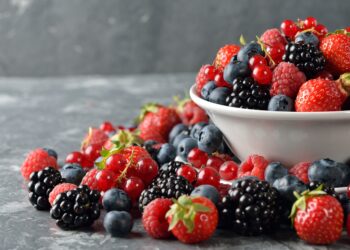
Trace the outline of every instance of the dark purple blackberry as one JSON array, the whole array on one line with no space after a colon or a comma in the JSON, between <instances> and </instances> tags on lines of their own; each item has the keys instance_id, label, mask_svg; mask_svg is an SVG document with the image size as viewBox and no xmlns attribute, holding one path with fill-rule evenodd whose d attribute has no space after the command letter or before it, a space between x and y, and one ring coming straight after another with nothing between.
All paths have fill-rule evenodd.
<instances>
[{"instance_id":1,"label":"dark purple blackberry","mask_svg":"<svg viewBox=\"0 0 350 250\"><path fill-rule=\"evenodd\" d=\"M233 80L233 90L231 94L226 98L226 105L232 107L248 109L252 109L265 110L267 109L270 98L269 90L265 87L257 84L252 77L247 77L243 78L239 77Z\"/></svg>"},{"instance_id":2,"label":"dark purple blackberry","mask_svg":"<svg viewBox=\"0 0 350 250\"><path fill-rule=\"evenodd\" d=\"M155 180L157 182L158 180L162 180L167 178L173 175L176 175L177 170L183 165L185 165L181 162L177 161L172 161L170 162L165 164L160 168L158 176Z\"/></svg>"},{"instance_id":3,"label":"dark purple blackberry","mask_svg":"<svg viewBox=\"0 0 350 250\"><path fill-rule=\"evenodd\" d=\"M164 179L158 177L152 184L149 188L144 190L141 194L139 200L139 208L142 212L144 208L148 204L155 199L160 198L173 198L178 199L181 195L188 194L192 193L193 187L184 177L175 175L171 175Z\"/></svg>"},{"instance_id":4,"label":"dark purple blackberry","mask_svg":"<svg viewBox=\"0 0 350 250\"><path fill-rule=\"evenodd\" d=\"M292 63L297 66L300 70L304 72L309 79L319 72L323 70L326 62L325 58L322 53L314 44L310 43L305 44L303 43L297 43L291 42L286 45L285 49L285 53L282 58L283 61Z\"/></svg>"},{"instance_id":5,"label":"dark purple blackberry","mask_svg":"<svg viewBox=\"0 0 350 250\"><path fill-rule=\"evenodd\" d=\"M29 200L34 207L39 210L49 210L51 206L48 200L49 195L53 188L58 184L64 182L59 171L51 167L47 167L42 170L37 172L33 172L30 176L30 181L28 184Z\"/></svg>"},{"instance_id":6,"label":"dark purple blackberry","mask_svg":"<svg viewBox=\"0 0 350 250\"><path fill-rule=\"evenodd\" d=\"M246 179L235 182L229 191L227 195L223 197L219 205L220 222L220 226L226 228L230 228L234 231L239 234L250 236L251 235L259 235L270 231L279 224L280 216L282 208L278 191L272 187L265 181L250 179Z\"/></svg>"},{"instance_id":7,"label":"dark purple blackberry","mask_svg":"<svg viewBox=\"0 0 350 250\"><path fill-rule=\"evenodd\" d=\"M95 220L99 218L100 214L100 209L99 205L100 193L95 190L90 190L88 186L82 185L75 189L59 194L56 198L52 207L50 211L51 217L56 220L56 224L63 229L74 229L82 227L87 227L92 225Z\"/></svg>"},{"instance_id":8,"label":"dark purple blackberry","mask_svg":"<svg viewBox=\"0 0 350 250\"><path fill-rule=\"evenodd\" d=\"M307 184L307 189L311 190L315 190L316 189L321 185L322 185L322 190L328 194L329 195L333 196L333 197L338 199L339 201L339 198L337 194L334 189L334 187L322 183L317 181L312 181Z\"/></svg>"},{"instance_id":9,"label":"dark purple blackberry","mask_svg":"<svg viewBox=\"0 0 350 250\"><path fill-rule=\"evenodd\" d=\"M148 140L146 141L145 142L143 146L151 156L154 160L157 160L157 155L159 151L159 149L154 146L159 143L153 140Z\"/></svg>"}]
</instances>

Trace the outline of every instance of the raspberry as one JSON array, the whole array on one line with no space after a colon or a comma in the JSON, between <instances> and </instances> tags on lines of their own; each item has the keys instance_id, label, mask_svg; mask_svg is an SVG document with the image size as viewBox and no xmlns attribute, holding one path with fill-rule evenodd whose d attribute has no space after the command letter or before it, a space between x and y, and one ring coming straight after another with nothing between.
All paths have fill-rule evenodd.
<instances>
[{"instance_id":1,"label":"raspberry","mask_svg":"<svg viewBox=\"0 0 350 250\"><path fill-rule=\"evenodd\" d=\"M272 83L270 91L270 95L273 96L280 94L286 95L293 99L295 98L297 94L300 87L306 80L305 74L297 68L294 64L285 62L281 62L274 70L272 76Z\"/></svg>"},{"instance_id":2,"label":"raspberry","mask_svg":"<svg viewBox=\"0 0 350 250\"><path fill-rule=\"evenodd\" d=\"M56 197L61 193L77 188L78 187L74 184L68 183L61 183L54 187L52 191L50 192L49 197L49 202L52 206L54 202Z\"/></svg>"},{"instance_id":3,"label":"raspberry","mask_svg":"<svg viewBox=\"0 0 350 250\"><path fill-rule=\"evenodd\" d=\"M171 236L171 232L168 229L169 225L167 220L165 216L173 202L169 199L157 198L147 205L144 210L142 218L142 222L145 229L148 234L152 237L158 239L163 238L167 238Z\"/></svg>"},{"instance_id":4,"label":"raspberry","mask_svg":"<svg viewBox=\"0 0 350 250\"><path fill-rule=\"evenodd\" d=\"M28 180L31 173L39 171L49 166L53 168L58 169L58 167L56 159L48 154L48 152L41 148L39 148L29 153L22 165L21 168L21 173L25 180Z\"/></svg>"},{"instance_id":5,"label":"raspberry","mask_svg":"<svg viewBox=\"0 0 350 250\"><path fill-rule=\"evenodd\" d=\"M261 36L260 38L263 43L269 46L272 46L276 44L281 44L285 45L286 44L286 40L281 33L277 28L272 28L274 29L269 29L264 32Z\"/></svg>"},{"instance_id":6,"label":"raspberry","mask_svg":"<svg viewBox=\"0 0 350 250\"><path fill-rule=\"evenodd\" d=\"M203 65L200 69L196 77L196 86L197 94L200 95L201 95L201 91L205 84L209 81L215 80L214 79L216 74L220 72L213 66L208 64L207 65Z\"/></svg>"},{"instance_id":7,"label":"raspberry","mask_svg":"<svg viewBox=\"0 0 350 250\"><path fill-rule=\"evenodd\" d=\"M308 172L308 170L311 164L311 162L300 162L292 167L289 171L290 174L295 176L299 179L306 184L309 183Z\"/></svg>"},{"instance_id":8,"label":"raspberry","mask_svg":"<svg viewBox=\"0 0 350 250\"><path fill-rule=\"evenodd\" d=\"M264 173L266 168L268 164L268 162L263 156L255 155L250 155L247 159L246 161L241 164L239 172L238 177L249 176L255 176L262 180L265 180Z\"/></svg>"},{"instance_id":9,"label":"raspberry","mask_svg":"<svg viewBox=\"0 0 350 250\"><path fill-rule=\"evenodd\" d=\"M237 54L240 49L240 46L233 44L227 44L219 49L217 53L216 57L214 61L214 65L218 70L223 71L226 65L230 62L231 58Z\"/></svg>"}]
</instances>

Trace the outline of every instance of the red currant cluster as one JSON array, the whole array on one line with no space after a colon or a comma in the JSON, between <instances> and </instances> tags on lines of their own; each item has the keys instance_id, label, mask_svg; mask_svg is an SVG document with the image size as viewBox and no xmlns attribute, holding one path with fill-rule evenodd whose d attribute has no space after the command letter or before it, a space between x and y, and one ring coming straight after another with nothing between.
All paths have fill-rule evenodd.
<instances>
[{"instance_id":1,"label":"red currant cluster","mask_svg":"<svg viewBox=\"0 0 350 250\"><path fill-rule=\"evenodd\" d=\"M256 82L262 85L268 85L271 83L272 79L272 72L265 58L259 54L256 54L249 59L248 65L252 72L252 76ZM276 53L275 50L276 47L269 47L268 45L267 49L269 52L267 53L272 53L270 52ZM284 50L283 48L282 53L281 57L283 56Z\"/></svg>"}]
</instances>

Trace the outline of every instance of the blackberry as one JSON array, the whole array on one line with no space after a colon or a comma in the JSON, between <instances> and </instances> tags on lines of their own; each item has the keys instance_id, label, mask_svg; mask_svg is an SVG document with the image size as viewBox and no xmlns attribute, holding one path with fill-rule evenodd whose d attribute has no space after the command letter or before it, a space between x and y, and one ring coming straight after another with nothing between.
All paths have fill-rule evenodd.
<instances>
[{"instance_id":1,"label":"blackberry","mask_svg":"<svg viewBox=\"0 0 350 250\"><path fill-rule=\"evenodd\" d=\"M42 170L37 172L33 172L30 176L30 181L28 184L29 200L34 207L39 210L49 210L51 206L48 200L49 195L53 188L58 184L64 182L59 171L51 167L47 167Z\"/></svg>"},{"instance_id":2,"label":"blackberry","mask_svg":"<svg viewBox=\"0 0 350 250\"><path fill-rule=\"evenodd\" d=\"M171 161L171 162L164 164L160 169L157 177L154 181L154 182L158 182L160 180L166 179L173 175L176 175L177 170L183 165L185 165L181 162L177 161Z\"/></svg>"},{"instance_id":3,"label":"blackberry","mask_svg":"<svg viewBox=\"0 0 350 250\"><path fill-rule=\"evenodd\" d=\"M148 140L147 142L146 140L143 146L151 156L154 160L157 160L157 155L159 151L159 148L158 148L154 146L158 144L159 143L153 140Z\"/></svg>"},{"instance_id":4,"label":"blackberry","mask_svg":"<svg viewBox=\"0 0 350 250\"><path fill-rule=\"evenodd\" d=\"M269 90L265 87L261 86L256 83L252 77L247 77L243 78L239 77L233 80L233 90L231 94L226 98L226 105L232 107L242 108L249 109L254 109L265 110L267 109L270 98Z\"/></svg>"},{"instance_id":5,"label":"blackberry","mask_svg":"<svg viewBox=\"0 0 350 250\"><path fill-rule=\"evenodd\" d=\"M292 63L296 65L301 71L303 71L308 78L312 78L314 75L323 70L326 62L325 58L322 53L314 44L310 43L305 44L301 42L299 43L289 42L285 48L285 53L282 58L283 61Z\"/></svg>"},{"instance_id":6,"label":"blackberry","mask_svg":"<svg viewBox=\"0 0 350 250\"><path fill-rule=\"evenodd\" d=\"M99 218L100 214L100 209L99 205L100 193L95 190L90 190L88 186L82 185L75 189L59 194L56 198L50 212L51 217L56 220L56 224L63 229L73 229L83 227L87 227L93 224L94 221Z\"/></svg>"},{"instance_id":7,"label":"blackberry","mask_svg":"<svg viewBox=\"0 0 350 250\"><path fill-rule=\"evenodd\" d=\"M269 232L274 226L279 225L281 212L283 208L280 202L279 192L265 181L250 179L246 179L235 182L226 196L224 196L219 204L220 222L220 226L225 228L230 228L234 231L239 234L250 236L251 235L258 235Z\"/></svg>"},{"instance_id":8,"label":"blackberry","mask_svg":"<svg viewBox=\"0 0 350 250\"><path fill-rule=\"evenodd\" d=\"M322 183L317 181L311 181L311 182L307 184L307 189L312 190L314 190L318 188L321 184L323 185L322 190L328 194L329 195L333 196L333 197L338 199L339 201L339 197L337 193L335 192L334 187Z\"/></svg>"},{"instance_id":9,"label":"blackberry","mask_svg":"<svg viewBox=\"0 0 350 250\"><path fill-rule=\"evenodd\" d=\"M144 190L141 194L139 200L139 208L142 212L144 208L148 204L155 199L160 198L174 198L176 199L185 194L189 195L192 192L193 188L192 186L184 177L173 174L165 178L157 178L149 188Z\"/></svg>"}]
</instances>

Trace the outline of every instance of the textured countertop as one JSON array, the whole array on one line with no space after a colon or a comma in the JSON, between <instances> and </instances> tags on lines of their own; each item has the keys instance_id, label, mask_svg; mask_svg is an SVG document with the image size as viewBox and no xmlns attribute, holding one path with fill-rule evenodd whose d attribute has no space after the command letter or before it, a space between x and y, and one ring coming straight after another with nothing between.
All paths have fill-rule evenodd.
<instances>
[{"instance_id":1,"label":"textured countertop","mask_svg":"<svg viewBox=\"0 0 350 250\"><path fill-rule=\"evenodd\" d=\"M19 172L20 166L27 152L38 147L51 147L57 151L61 160L69 152L78 149L82 138L89 126L97 126L104 120L110 120L117 124L127 124L138 112L139 107L145 102L156 101L163 103L170 103L173 95L182 94L188 90L195 76L191 74L179 74L177 75L167 75L127 76L111 78L93 77L41 79L0 79L0 194L0 249L27 249L57 249L61 250L76 249L192 249L332 249L350 249L350 240L345 235L335 244L329 247L311 246L302 242L290 231L277 232L272 236L255 237L251 238L238 236L229 232L219 232L209 240L200 244L191 246L184 245L175 240L154 240L148 237L141 226L140 221L136 220L132 234L127 238L112 238L104 232L101 219L95 223L92 229L85 231L63 231L58 228L47 212L40 212L32 208L28 200L24 182Z\"/></svg>"}]
</instances>

